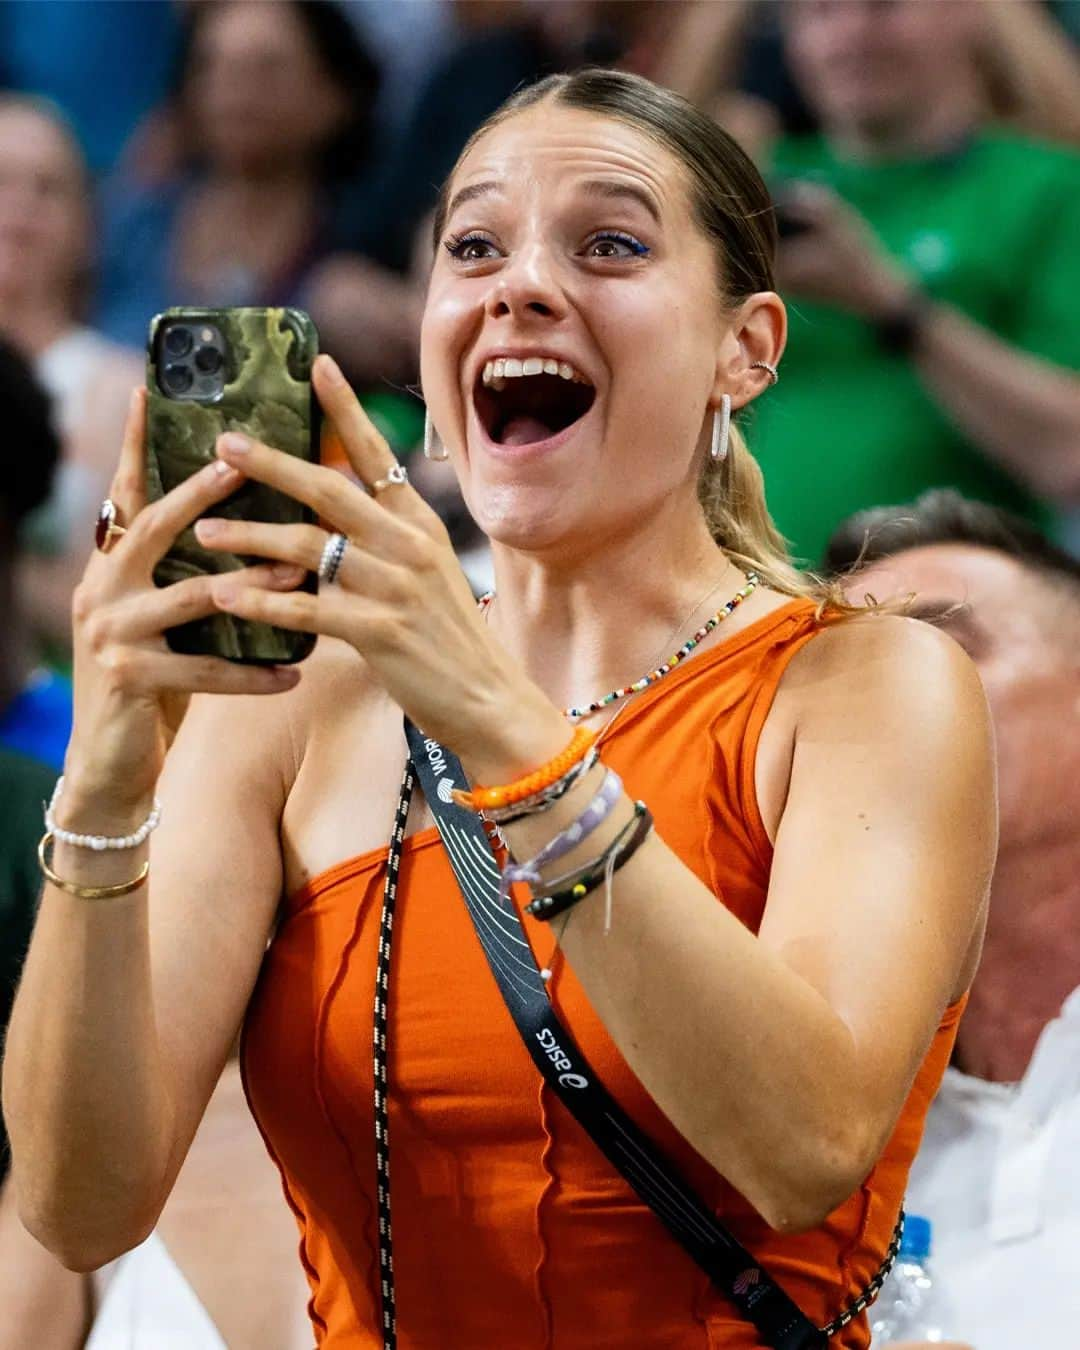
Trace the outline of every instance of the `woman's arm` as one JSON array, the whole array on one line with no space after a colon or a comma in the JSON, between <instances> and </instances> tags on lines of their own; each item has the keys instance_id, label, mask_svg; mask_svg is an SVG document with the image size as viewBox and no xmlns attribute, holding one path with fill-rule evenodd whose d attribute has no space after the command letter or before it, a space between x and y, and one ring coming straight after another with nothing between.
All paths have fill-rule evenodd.
<instances>
[{"instance_id":1,"label":"woman's arm","mask_svg":"<svg viewBox=\"0 0 1080 1350\"><path fill-rule=\"evenodd\" d=\"M281 883L276 828L284 798L283 776L274 774L275 717L255 696L294 688L297 672L176 654L167 647L164 630L213 611L212 578L198 575L158 589L153 570L183 527L242 483L243 474L208 465L151 505L146 505L145 390L135 390L111 495L127 528L108 550L93 552L73 601L75 693L73 727L56 818L62 830L115 836L131 834L148 812L160 778L166 816L154 843L152 881L118 898L98 902L46 884L8 1034L2 1086L20 1211L27 1227L68 1265L89 1270L140 1240L152 1227L223 1063L262 955ZM100 852L57 841L51 860L56 876L80 888L133 881L146 861L148 846ZM255 567L234 574L258 586L296 586L303 573ZM237 701L197 698L183 721L193 694L233 694ZM181 731L163 776L164 755L179 726Z\"/></svg>"},{"instance_id":2,"label":"woman's arm","mask_svg":"<svg viewBox=\"0 0 1080 1350\"><path fill-rule=\"evenodd\" d=\"M1016 348L949 305L931 304L921 321L911 358L922 382L967 436L990 457L1041 496L1065 503L1080 501L1080 376Z\"/></svg>"},{"instance_id":3,"label":"woman's arm","mask_svg":"<svg viewBox=\"0 0 1080 1350\"><path fill-rule=\"evenodd\" d=\"M573 910L561 945L621 1053L677 1129L779 1230L813 1228L860 1183L882 1150L960 974L988 888L996 846L992 732L975 668L949 638L913 621L878 616L848 622L818 636L795 658L781 685L798 714L789 792L778 832L764 919L758 937L750 933L658 838L647 843L615 878L612 930L604 934L604 898L598 892ZM551 810L508 829L514 855L527 858L581 810L590 789L581 787ZM491 757L477 776L500 782ZM582 851L593 856L600 846L595 834Z\"/></svg>"},{"instance_id":4,"label":"woman's arm","mask_svg":"<svg viewBox=\"0 0 1080 1350\"><path fill-rule=\"evenodd\" d=\"M4 1101L21 1216L32 1233L73 1269L91 1270L143 1240L157 1219L233 1042L269 937L281 889L280 849L277 834L290 760L276 730L282 714L262 700L201 697L193 702L166 761L160 787L164 815L153 842L149 883L126 897L100 902L82 900L46 885L9 1030L4 1066ZM143 864L144 849L78 857L73 849L56 848L54 868L87 884L107 884L132 877ZM69 808L77 814L93 812L96 827L116 832L135 828L134 819L104 821L100 797L83 804L75 786Z\"/></svg>"},{"instance_id":5,"label":"woman's arm","mask_svg":"<svg viewBox=\"0 0 1080 1350\"><path fill-rule=\"evenodd\" d=\"M92 1319L92 1291L89 1278L66 1269L23 1228L18 1216L14 1190L9 1175L0 1191L0 1309L0 1350L23 1350L31 1344L37 1350L81 1350Z\"/></svg>"}]
</instances>

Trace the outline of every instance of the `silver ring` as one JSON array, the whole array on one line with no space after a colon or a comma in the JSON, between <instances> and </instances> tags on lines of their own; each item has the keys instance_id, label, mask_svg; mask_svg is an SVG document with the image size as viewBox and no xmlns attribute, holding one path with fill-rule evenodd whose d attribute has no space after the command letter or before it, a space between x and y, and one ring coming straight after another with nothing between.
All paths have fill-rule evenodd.
<instances>
[{"instance_id":1,"label":"silver ring","mask_svg":"<svg viewBox=\"0 0 1080 1350\"><path fill-rule=\"evenodd\" d=\"M779 378L779 374L776 366L764 360L758 360L750 363L750 368L758 368L763 369L768 373L771 386L775 386L778 382Z\"/></svg>"},{"instance_id":2,"label":"silver ring","mask_svg":"<svg viewBox=\"0 0 1080 1350\"><path fill-rule=\"evenodd\" d=\"M391 485L402 485L408 483L408 475L406 467L402 464L394 464L388 471L386 477L378 480L371 484L370 493L373 497Z\"/></svg>"},{"instance_id":3,"label":"silver ring","mask_svg":"<svg viewBox=\"0 0 1080 1350\"><path fill-rule=\"evenodd\" d=\"M329 536L323 550L317 573L321 583L329 584L334 581L340 568L348 542L347 537L339 533L334 533Z\"/></svg>"}]
</instances>

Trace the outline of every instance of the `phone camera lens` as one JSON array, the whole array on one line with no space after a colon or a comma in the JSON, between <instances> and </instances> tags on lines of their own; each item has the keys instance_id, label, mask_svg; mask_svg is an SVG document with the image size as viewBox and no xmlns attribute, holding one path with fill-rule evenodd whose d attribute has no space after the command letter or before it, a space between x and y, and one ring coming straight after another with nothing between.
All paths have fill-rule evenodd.
<instances>
[{"instance_id":1,"label":"phone camera lens","mask_svg":"<svg viewBox=\"0 0 1080 1350\"><path fill-rule=\"evenodd\" d=\"M184 356L190 351L193 344L193 338L190 329L180 324L169 328L164 335L163 344L165 350L168 355L178 357Z\"/></svg>"},{"instance_id":2,"label":"phone camera lens","mask_svg":"<svg viewBox=\"0 0 1080 1350\"><path fill-rule=\"evenodd\" d=\"M194 364L199 371L204 374L214 374L221 368L223 361L221 353L215 347L205 346L197 350L194 359Z\"/></svg>"},{"instance_id":3,"label":"phone camera lens","mask_svg":"<svg viewBox=\"0 0 1080 1350\"><path fill-rule=\"evenodd\" d=\"M183 365L170 364L165 367L163 373L163 382L167 390L176 393L183 393L189 391L193 382L193 375L189 368Z\"/></svg>"}]
</instances>

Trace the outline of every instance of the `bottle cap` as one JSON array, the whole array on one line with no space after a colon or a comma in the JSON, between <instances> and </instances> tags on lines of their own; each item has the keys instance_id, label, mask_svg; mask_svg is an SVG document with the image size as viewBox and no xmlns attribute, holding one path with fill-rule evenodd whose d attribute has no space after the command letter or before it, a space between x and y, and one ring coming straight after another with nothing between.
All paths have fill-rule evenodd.
<instances>
[{"instance_id":1,"label":"bottle cap","mask_svg":"<svg viewBox=\"0 0 1080 1350\"><path fill-rule=\"evenodd\" d=\"M899 1254L901 1259L907 1258L922 1260L928 1257L931 1251L932 1225L930 1219L914 1214L907 1214Z\"/></svg>"}]
</instances>

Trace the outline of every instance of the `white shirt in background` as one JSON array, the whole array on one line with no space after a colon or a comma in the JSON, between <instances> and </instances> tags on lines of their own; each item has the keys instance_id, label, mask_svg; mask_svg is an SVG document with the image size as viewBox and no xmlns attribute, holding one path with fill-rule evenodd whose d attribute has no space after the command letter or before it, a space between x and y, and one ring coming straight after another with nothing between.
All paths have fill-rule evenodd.
<instances>
[{"instance_id":1,"label":"white shirt in background","mask_svg":"<svg viewBox=\"0 0 1080 1350\"><path fill-rule=\"evenodd\" d=\"M990 1083L949 1069L929 1114L923 1144L913 1166L906 1201L908 1211L933 1221L932 1267L957 1319L948 1332L982 1350L1073 1350L1080 1345L1080 992L1078 988L1064 1004L1061 1014L1044 1029L1023 1080L1017 1084Z\"/></svg>"}]
</instances>

